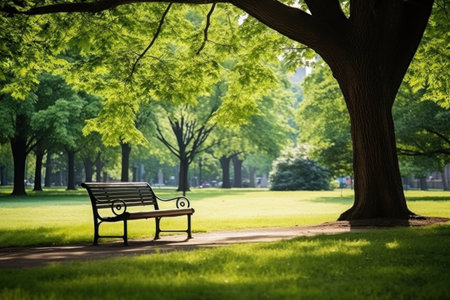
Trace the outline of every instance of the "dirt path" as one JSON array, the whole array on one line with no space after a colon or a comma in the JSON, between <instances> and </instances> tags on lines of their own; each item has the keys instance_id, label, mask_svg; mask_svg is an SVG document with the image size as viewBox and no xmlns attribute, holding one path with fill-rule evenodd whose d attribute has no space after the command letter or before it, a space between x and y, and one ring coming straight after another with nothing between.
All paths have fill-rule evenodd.
<instances>
[{"instance_id":1,"label":"dirt path","mask_svg":"<svg viewBox=\"0 0 450 300\"><path fill-rule=\"evenodd\" d=\"M123 246L122 242L115 242L103 243L98 246L94 246L90 244L83 244L59 246L25 247L16 247L0 248L0 268L26 268L46 265L51 263L66 262L76 260L87 260L102 259L115 256L133 255L154 253L156 251L164 251L185 250L209 247L213 247L236 243L267 242L285 239L290 239L300 236L313 236L323 234L335 234L347 232L358 232L375 228L398 226L421 226L433 224L442 224L450 221L446 218L427 218L419 220L400 221L396 220L377 220L353 222L352 223L345 221L324 223L319 225L307 226L246 229L242 230L222 231L207 233L193 233L193 239L185 240L185 235L164 236L159 240L155 241L151 239L130 240L128 246Z\"/></svg>"}]
</instances>

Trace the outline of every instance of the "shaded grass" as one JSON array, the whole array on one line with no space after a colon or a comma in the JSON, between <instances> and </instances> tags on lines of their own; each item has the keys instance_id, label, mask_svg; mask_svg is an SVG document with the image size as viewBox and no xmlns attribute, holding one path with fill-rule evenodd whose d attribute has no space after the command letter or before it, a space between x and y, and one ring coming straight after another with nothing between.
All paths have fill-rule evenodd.
<instances>
[{"instance_id":1,"label":"shaded grass","mask_svg":"<svg viewBox=\"0 0 450 300\"><path fill-rule=\"evenodd\" d=\"M342 234L331 236L303 237L281 242L236 245L212 249L205 249L110 259L102 261L80 262L23 270L3 270L0 274L0 299L199 299L414 299L447 299L450 292L449 254L450 244L450 224L423 228L401 228Z\"/></svg>"}]
</instances>

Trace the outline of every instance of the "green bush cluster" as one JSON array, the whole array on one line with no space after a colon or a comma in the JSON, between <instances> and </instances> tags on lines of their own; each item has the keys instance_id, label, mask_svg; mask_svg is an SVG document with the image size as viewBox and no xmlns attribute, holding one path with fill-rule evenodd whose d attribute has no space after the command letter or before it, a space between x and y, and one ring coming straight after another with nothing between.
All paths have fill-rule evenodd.
<instances>
[{"instance_id":1,"label":"green bush cluster","mask_svg":"<svg viewBox=\"0 0 450 300\"><path fill-rule=\"evenodd\" d=\"M274 164L273 170L270 175L271 186L271 190L330 190L331 188L330 184L331 174L327 169L321 166L315 161L298 157L294 158L288 156L279 158Z\"/></svg>"}]
</instances>

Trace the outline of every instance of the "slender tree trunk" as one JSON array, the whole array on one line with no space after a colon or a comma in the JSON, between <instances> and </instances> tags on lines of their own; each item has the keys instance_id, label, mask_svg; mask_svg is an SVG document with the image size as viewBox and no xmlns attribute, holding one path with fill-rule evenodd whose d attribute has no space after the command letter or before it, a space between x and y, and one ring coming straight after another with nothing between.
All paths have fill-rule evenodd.
<instances>
[{"instance_id":1,"label":"slender tree trunk","mask_svg":"<svg viewBox=\"0 0 450 300\"><path fill-rule=\"evenodd\" d=\"M420 177L419 181L420 183L420 189L424 191L428 190L428 186L427 184L426 177Z\"/></svg>"},{"instance_id":2,"label":"slender tree trunk","mask_svg":"<svg viewBox=\"0 0 450 300\"><path fill-rule=\"evenodd\" d=\"M85 169L85 181L88 182L92 182L93 173L93 169L94 163L90 158L91 157L85 157L83 160L84 165Z\"/></svg>"},{"instance_id":3,"label":"slender tree trunk","mask_svg":"<svg viewBox=\"0 0 450 300\"><path fill-rule=\"evenodd\" d=\"M184 192L182 193L185 194L185 192L190 190L189 185L188 178L188 174L189 164L187 159L180 159L179 178L178 189L176 190Z\"/></svg>"},{"instance_id":4,"label":"slender tree trunk","mask_svg":"<svg viewBox=\"0 0 450 300\"><path fill-rule=\"evenodd\" d=\"M444 191L448 191L449 190L449 186L447 180L447 178L445 172L445 165L444 168L442 172L441 173L442 182L443 188Z\"/></svg>"},{"instance_id":5,"label":"slender tree trunk","mask_svg":"<svg viewBox=\"0 0 450 300\"><path fill-rule=\"evenodd\" d=\"M132 180L133 182L137 182L138 180L138 167L134 165L133 164L132 171Z\"/></svg>"},{"instance_id":6,"label":"slender tree trunk","mask_svg":"<svg viewBox=\"0 0 450 300\"><path fill-rule=\"evenodd\" d=\"M131 151L131 145L127 143L121 143L122 157L122 162L121 181L124 182L128 182L129 180L129 159Z\"/></svg>"},{"instance_id":7,"label":"slender tree trunk","mask_svg":"<svg viewBox=\"0 0 450 300\"><path fill-rule=\"evenodd\" d=\"M99 153L95 163L96 165L96 182L101 182L102 180L102 173L103 163L101 159L101 154Z\"/></svg>"},{"instance_id":8,"label":"slender tree trunk","mask_svg":"<svg viewBox=\"0 0 450 300\"><path fill-rule=\"evenodd\" d=\"M237 187L241 188L242 186L242 164L243 160L239 159L237 155L234 155L232 158L234 169L234 180L233 187Z\"/></svg>"},{"instance_id":9,"label":"slender tree trunk","mask_svg":"<svg viewBox=\"0 0 450 300\"><path fill-rule=\"evenodd\" d=\"M249 168L249 176L250 178L249 183L249 187L256 187L256 183L255 178L256 168L251 166Z\"/></svg>"},{"instance_id":10,"label":"slender tree trunk","mask_svg":"<svg viewBox=\"0 0 450 300\"><path fill-rule=\"evenodd\" d=\"M6 185L6 167L2 165L0 165L0 185L2 186Z\"/></svg>"},{"instance_id":11,"label":"slender tree trunk","mask_svg":"<svg viewBox=\"0 0 450 300\"><path fill-rule=\"evenodd\" d=\"M35 172L34 189L32 190L37 191L42 191L42 163L44 156L45 152L42 150L40 149L35 151L36 159Z\"/></svg>"},{"instance_id":12,"label":"slender tree trunk","mask_svg":"<svg viewBox=\"0 0 450 300\"><path fill-rule=\"evenodd\" d=\"M26 195L25 186L25 169L27 153L26 150L26 141L24 138L15 136L15 138L11 139L11 148L13 157L14 167L14 185L12 195L17 196Z\"/></svg>"},{"instance_id":13,"label":"slender tree trunk","mask_svg":"<svg viewBox=\"0 0 450 300\"><path fill-rule=\"evenodd\" d=\"M230 175L230 162L231 158L229 157L223 156L219 159L222 169L222 188L231 188Z\"/></svg>"},{"instance_id":14,"label":"slender tree trunk","mask_svg":"<svg viewBox=\"0 0 450 300\"><path fill-rule=\"evenodd\" d=\"M75 151L71 150L67 150L68 160L67 187L68 190L74 190L76 189L75 184Z\"/></svg>"},{"instance_id":15,"label":"slender tree trunk","mask_svg":"<svg viewBox=\"0 0 450 300\"><path fill-rule=\"evenodd\" d=\"M52 183L52 164L53 166L52 159L52 154L49 150L47 153L47 154L45 166L45 173L44 186L46 187L50 187Z\"/></svg>"},{"instance_id":16,"label":"slender tree trunk","mask_svg":"<svg viewBox=\"0 0 450 300\"><path fill-rule=\"evenodd\" d=\"M199 169L198 184L200 186L201 186L203 182L202 173L202 156L201 158L200 156L198 165Z\"/></svg>"}]
</instances>

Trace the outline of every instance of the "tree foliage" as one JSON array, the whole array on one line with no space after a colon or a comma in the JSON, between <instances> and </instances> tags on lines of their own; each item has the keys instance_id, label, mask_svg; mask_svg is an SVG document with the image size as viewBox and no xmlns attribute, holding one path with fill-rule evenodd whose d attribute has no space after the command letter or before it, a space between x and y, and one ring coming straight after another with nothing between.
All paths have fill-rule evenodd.
<instances>
[{"instance_id":1,"label":"tree foliage","mask_svg":"<svg viewBox=\"0 0 450 300\"><path fill-rule=\"evenodd\" d=\"M320 61L315 66L313 72L306 77L302 85L304 92L304 99L300 104L297 114L297 123L299 126L299 143L305 147L307 152L307 156L325 166L336 176L349 175L353 174L352 165L352 149L350 131L350 121L344 100L342 94L336 81L332 76L330 69Z\"/></svg>"},{"instance_id":2,"label":"tree foliage","mask_svg":"<svg viewBox=\"0 0 450 300\"><path fill-rule=\"evenodd\" d=\"M436 1L436 3L428 25L421 43L408 71L406 78L414 92L422 92L422 100L432 100L448 110L450 107L450 74L448 70L450 69L450 18L449 13L450 5L445 1Z\"/></svg>"}]
</instances>

